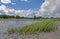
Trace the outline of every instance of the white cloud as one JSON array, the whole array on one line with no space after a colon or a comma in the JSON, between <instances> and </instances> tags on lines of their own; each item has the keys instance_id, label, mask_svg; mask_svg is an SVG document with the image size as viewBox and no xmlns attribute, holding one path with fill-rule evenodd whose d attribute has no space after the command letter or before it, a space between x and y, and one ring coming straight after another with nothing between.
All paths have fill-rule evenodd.
<instances>
[{"instance_id":1,"label":"white cloud","mask_svg":"<svg viewBox=\"0 0 60 39\"><path fill-rule=\"evenodd\" d=\"M28 10L17 10L16 9L15 14L18 15L27 17L28 15L32 14L33 11L30 9Z\"/></svg>"},{"instance_id":2,"label":"white cloud","mask_svg":"<svg viewBox=\"0 0 60 39\"><path fill-rule=\"evenodd\" d=\"M39 14L42 14L44 16L45 15L46 16L50 15L48 16L56 16L56 14L60 13L60 0L45 0L45 2L44 2L39 10Z\"/></svg>"},{"instance_id":3,"label":"white cloud","mask_svg":"<svg viewBox=\"0 0 60 39\"><path fill-rule=\"evenodd\" d=\"M0 6L0 11L3 11L4 12L4 14L7 14L7 15L19 15L19 16L24 16L27 17L29 14L32 14L33 10L29 9L28 10L15 10L15 9L10 9L10 8L8 8L7 6L3 5ZM0 13L1 13L1 12Z\"/></svg>"},{"instance_id":4,"label":"white cloud","mask_svg":"<svg viewBox=\"0 0 60 39\"><path fill-rule=\"evenodd\" d=\"M1 2L6 4L11 3L11 0L1 0Z\"/></svg>"},{"instance_id":5,"label":"white cloud","mask_svg":"<svg viewBox=\"0 0 60 39\"><path fill-rule=\"evenodd\" d=\"M48 17L49 16L60 17L59 13L60 15L60 0L45 0L45 2L41 5L40 9L36 11L34 10L29 9L27 10L19 10L11 9L4 5L1 5L0 7L0 11L3 11L5 14L10 15L17 15L24 16L28 17L26 16L31 16L35 14L37 16L47 16ZM25 0L25 1L26 1L27 0Z\"/></svg>"}]
</instances>

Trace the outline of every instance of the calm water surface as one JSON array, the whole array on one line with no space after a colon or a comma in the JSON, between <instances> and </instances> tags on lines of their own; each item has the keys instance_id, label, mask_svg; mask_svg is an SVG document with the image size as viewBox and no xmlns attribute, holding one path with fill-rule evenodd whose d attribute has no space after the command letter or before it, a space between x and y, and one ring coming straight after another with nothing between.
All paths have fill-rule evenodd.
<instances>
[{"instance_id":1,"label":"calm water surface","mask_svg":"<svg viewBox=\"0 0 60 39\"><path fill-rule=\"evenodd\" d=\"M13 39L17 38L17 36L16 38L17 34L9 35L8 37L8 34L4 34L5 31L9 28L16 28L25 26L33 23L38 22L34 20L13 20L15 21L7 20L0 20L0 39ZM20 39L20 37L18 38ZM19 36L20 36L20 35L19 34Z\"/></svg>"},{"instance_id":2,"label":"calm water surface","mask_svg":"<svg viewBox=\"0 0 60 39\"><path fill-rule=\"evenodd\" d=\"M31 24L35 22L37 21L31 20L27 20L23 21L25 20L21 20L17 21L19 20L10 21L6 20L8 21L2 20L0 20L0 32L4 32L5 31L9 28L15 28L22 27L26 25Z\"/></svg>"}]
</instances>

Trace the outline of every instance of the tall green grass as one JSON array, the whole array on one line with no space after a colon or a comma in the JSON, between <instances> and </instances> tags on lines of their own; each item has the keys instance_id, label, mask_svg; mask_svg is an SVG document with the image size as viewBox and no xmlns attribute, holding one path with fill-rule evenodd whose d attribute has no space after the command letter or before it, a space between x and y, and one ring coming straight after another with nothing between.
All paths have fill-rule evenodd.
<instances>
[{"instance_id":1,"label":"tall green grass","mask_svg":"<svg viewBox=\"0 0 60 39\"><path fill-rule=\"evenodd\" d=\"M8 33L16 33L25 34L29 34L41 32L49 32L55 29L54 22L55 24L55 20L53 19L45 19L41 21L30 25L28 25L24 27L16 29L8 29Z\"/></svg>"}]
</instances>

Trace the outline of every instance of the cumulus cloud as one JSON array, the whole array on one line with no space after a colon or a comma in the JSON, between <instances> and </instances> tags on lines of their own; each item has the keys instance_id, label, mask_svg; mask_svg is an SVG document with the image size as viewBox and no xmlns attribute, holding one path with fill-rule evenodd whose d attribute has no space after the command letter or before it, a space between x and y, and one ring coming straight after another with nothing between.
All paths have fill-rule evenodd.
<instances>
[{"instance_id":1,"label":"cumulus cloud","mask_svg":"<svg viewBox=\"0 0 60 39\"><path fill-rule=\"evenodd\" d=\"M32 14L33 11L30 9L26 10L17 10L15 11L16 15L18 15L26 17L31 14Z\"/></svg>"},{"instance_id":2,"label":"cumulus cloud","mask_svg":"<svg viewBox=\"0 0 60 39\"><path fill-rule=\"evenodd\" d=\"M11 15L17 15L26 17L31 14L32 14L33 10L30 9L26 10L19 10L11 9L4 5L1 5L0 7L0 11L2 11L5 13L3 14ZM1 12L0 13L2 14Z\"/></svg>"},{"instance_id":3,"label":"cumulus cloud","mask_svg":"<svg viewBox=\"0 0 60 39\"><path fill-rule=\"evenodd\" d=\"M47 16L56 16L56 14L60 13L60 0L45 0L45 1L42 5L39 10L39 13L37 14L42 14L43 17L44 15Z\"/></svg>"},{"instance_id":4,"label":"cumulus cloud","mask_svg":"<svg viewBox=\"0 0 60 39\"><path fill-rule=\"evenodd\" d=\"M11 3L11 0L1 0L1 2L6 4Z\"/></svg>"},{"instance_id":5,"label":"cumulus cloud","mask_svg":"<svg viewBox=\"0 0 60 39\"><path fill-rule=\"evenodd\" d=\"M7 6L3 5L0 6L0 11L3 11L4 12L4 14L7 14L7 15L19 15L19 16L25 16L26 18L28 16L36 15L36 16L46 16L46 17L51 17L52 15L53 17L60 17L60 0L45 0L45 2L41 5L40 9L36 11L35 10L28 9L28 10L15 10L15 9L10 9L10 8L8 8ZM28 0L23 0L23 1L28 1ZM1 13L1 12L0 13Z\"/></svg>"}]
</instances>

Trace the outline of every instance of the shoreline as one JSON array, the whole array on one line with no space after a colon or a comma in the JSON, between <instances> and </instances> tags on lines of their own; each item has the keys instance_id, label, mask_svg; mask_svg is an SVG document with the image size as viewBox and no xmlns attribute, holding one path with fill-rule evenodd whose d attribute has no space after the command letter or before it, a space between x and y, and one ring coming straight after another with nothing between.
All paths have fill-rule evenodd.
<instances>
[{"instance_id":1,"label":"shoreline","mask_svg":"<svg viewBox=\"0 0 60 39\"><path fill-rule=\"evenodd\" d=\"M2 20L5 21L3 20L8 21L34 21L34 19L17 19L13 18L9 18L7 19L0 19L0 21Z\"/></svg>"},{"instance_id":2,"label":"shoreline","mask_svg":"<svg viewBox=\"0 0 60 39\"><path fill-rule=\"evenodd\" d=\"M11 34L3 33L5 34L1 33L3 34L0 33L1 37L0 38L3 39L60 39L60 21L57 21L56 24L56 26L59 28L55 30L50 32L42 32L34 34L19 34L15 33Z\"/></svg>"},{"instance_id":3,"label":"shoreline","mask_svg":"<svg viewBox=\"0 0 60 39\"><path fill-rule=\"evenodd\" d=\"M58 26L58 29L55 30L50 32L43 32L35 34L26 34L28 35L16 34L16 33L8 35L7 39L8 38L10 37L12 39L60 39L60 21L58 21L56 26Z\"/></svg>"}]
</instances>

